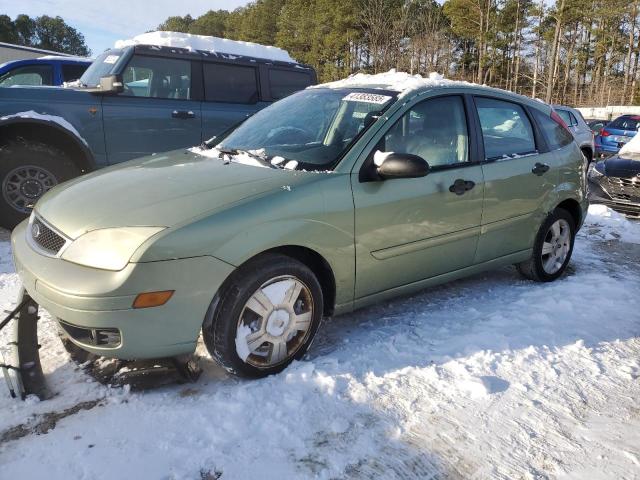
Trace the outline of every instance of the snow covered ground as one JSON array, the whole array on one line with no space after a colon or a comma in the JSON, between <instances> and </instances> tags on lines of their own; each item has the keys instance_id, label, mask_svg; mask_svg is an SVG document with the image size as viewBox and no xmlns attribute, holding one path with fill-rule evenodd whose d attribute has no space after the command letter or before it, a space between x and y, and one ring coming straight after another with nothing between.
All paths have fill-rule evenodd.
<instances>
[{"instance_id":1,"label":"snow covered ground","mask_svg":"<svg viewBox=\"0 0 640 480\"><path fill-rule=\"evenodd\" d=\"M536 284L521 279L512 267L493 271L338 318L323 325L307 359L292 366L281 374L256 382L229 377L207 359L202 362L205 371L199 383L137 393L100 386L71 363L58 342L49 317L43 317L42 356L47 376L59 395L47 402L10 400L0 389L0 478L173 479L367 478L640 479L640 226L603 207L594 206L578 239L569 275L552 284ZM0 308L10 306L19 288L12 266L8 242L0 242ZM54 422L47 412L61 412L88 400L97 400L97 406L83 405L44 434L37 434L44 419L50 428Z\"/></svg>"}]
</instances>

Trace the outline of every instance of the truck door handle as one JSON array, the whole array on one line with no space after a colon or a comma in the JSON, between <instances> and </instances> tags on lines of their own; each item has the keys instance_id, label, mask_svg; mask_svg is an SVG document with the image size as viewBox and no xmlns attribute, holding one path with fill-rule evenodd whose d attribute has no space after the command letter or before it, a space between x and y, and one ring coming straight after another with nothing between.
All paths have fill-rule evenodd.
<instances>
[{"instance_id":1,"label":"truck door handle","mask_svg":"<svg viewBox=\"0 0 640 480\"><path fill-rule=\"evenodd\" d=\"M545 173L550 169L550 165L544 164L537 162L539 163L536 163L531 172L538 176L542 176Z\"/></svg>"},{"instance_id":2,"label":"truck door handle","mask_svg":"<svg viewBox=\"0 0 640 480\"><path fill-rule=\"evenodd\" d=\"M449 191L458 195L462 195L466 192L474 188L476 184L472 181L468 181L463 179L456 179L453 185L449 186Z\"/></svg>"},{"instance_id":3,"label":"truck door handle","mask_svg":"<svg viewBox=\"0 0 640 480\"><path fill-rule=\"evenodd\" d=\"M180 110L182 111L174 110L171 115L174 118L182 119L186 119L195 118L195 113L192 111L188 111Z\"/></svg>"}]
</instances>

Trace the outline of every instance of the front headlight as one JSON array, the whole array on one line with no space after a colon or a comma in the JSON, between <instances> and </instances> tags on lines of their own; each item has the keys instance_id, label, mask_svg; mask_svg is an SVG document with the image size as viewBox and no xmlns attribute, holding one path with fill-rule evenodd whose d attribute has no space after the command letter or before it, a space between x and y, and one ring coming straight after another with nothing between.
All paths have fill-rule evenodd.
<instances>
[{"instance_id":1,"label":"front headlight","mask_svg":"<svg viewBox=\"0 0 640 480\"><path fill-rule=\"evenodd\" d=\"M122 270L127 264L137 249L150 238L167 227L124 227L122 228L110 228L91 231L77 238L66 248L61 256L62 259L88 267L116 271Z\"/></svg>"}]
</instances>

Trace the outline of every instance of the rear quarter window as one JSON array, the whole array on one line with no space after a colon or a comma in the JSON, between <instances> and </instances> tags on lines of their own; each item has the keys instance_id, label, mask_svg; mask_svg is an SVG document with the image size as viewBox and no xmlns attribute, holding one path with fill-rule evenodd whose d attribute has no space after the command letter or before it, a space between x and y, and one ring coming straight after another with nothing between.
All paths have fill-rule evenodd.
<instances>
[{"instance_id":1,"label":"rear quarter window","mask_svg":"<svg viewBox=\"0 0 640 480\"><path fill-rule=\"evenodd\" d=\"M573 142L573 135L557 123L546 114L535 108L530 108L531 112L534 119L541 131L548 145L550 150L555 150L563 147Z\"/></svg>"},{"instance_id":2,"label":"rear quarter window","mask_svg":"<svg viewBox=\"0 0 640 480\"><path fill-rule=\"evenodd\" d=\"M311 77L308 73L289 70L271 69L269 71L269 80L271 97L276 100L280 99L305 88L312 84Z\"/></svg>"}]
</instances>

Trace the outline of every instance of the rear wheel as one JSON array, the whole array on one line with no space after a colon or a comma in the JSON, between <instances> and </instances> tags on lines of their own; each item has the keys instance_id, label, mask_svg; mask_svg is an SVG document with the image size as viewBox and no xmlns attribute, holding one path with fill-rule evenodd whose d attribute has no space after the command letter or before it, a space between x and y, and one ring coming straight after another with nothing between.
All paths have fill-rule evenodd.
<instances>
[{"instance_id":1,"label":"rear wheel","mask_svg":"<svg viewBox=\"0 0 640 480\"><path fill-rule=\"evenodd\" d=\"M294 360L302 357L311 343L319 325L322 314L323 299L320 285L314 274L307 266L296 260L280 254L268 254L251 261L238 269L221 289L203 326L203 336L205 344L212 357L230 372L251 377L260 377L280 372Z\"/></svg>"},{"instance_id":2,"label":"rear wheel","mask_svg":"<svg viewBox=\"0 0 640 480\"><path fill-rule=\"evenodd\" d=\"M564 273L572 255L576 231L574 219L566 210L558 208L548 216L539 229L534 245L532 257L528 260L517 265L518 271L525 277L534 281L547 282L557 279Z\"/></svg>"},{"instance_id":3,"label":"rear wheel","mask_svg":"<svg viewBox=\"0 0 640 480\"><path fill-rule=\"evenodd\" d=\"M4 145L0 147L0 226L11 229L28 216L31 210L39 198L50 189L62 182L79 175L80 171L65 152L52 146L37 142L11 140Z\"/></svg>"}]
</instances>

